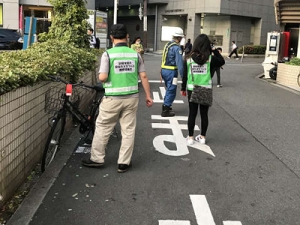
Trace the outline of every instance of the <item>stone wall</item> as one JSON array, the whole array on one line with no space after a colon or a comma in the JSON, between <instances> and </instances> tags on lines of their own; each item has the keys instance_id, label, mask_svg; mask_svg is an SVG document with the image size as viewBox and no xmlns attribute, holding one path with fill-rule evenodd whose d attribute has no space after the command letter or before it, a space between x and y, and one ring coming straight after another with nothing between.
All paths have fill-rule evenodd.
<instances>
[{"instance_id":1,"label":"stone wall","mask_svg":"<svg viewBox=\"0 0 300 225\"><path fill-rule=\"evenodd\" d=\"M300 73L300 66L296 66L283 63L279 63L278 66L277 74L277 78L276 80L278 84L291 88L295 90L300 91L300 88L297 81L298 77L298 76Z\"/></svg>"},{"instance_id":2,"label":"stone wall","mask_svg":"<svg viewBox=\"0 0 300 225\"><path fill-rule=\"evenodd\" d=\"M44 113L45 93L49 87L59 85L63 88L65 88L64 84L51 82L42 82L33 86L23 87L0 96L0 198L3 198L0 205L10 198L15 191L23 182L40 161L43 151L45 142L50 129L48 122L52 115ZM80 109L86 109L89 105L93 97L93 92L80 89L80 94L81 98ZM96 80L95 71L87 73L81 80L88 84L94 84ZM68 119L68 127L71 123L71 119Z\"/></svg>"}]
</instances>

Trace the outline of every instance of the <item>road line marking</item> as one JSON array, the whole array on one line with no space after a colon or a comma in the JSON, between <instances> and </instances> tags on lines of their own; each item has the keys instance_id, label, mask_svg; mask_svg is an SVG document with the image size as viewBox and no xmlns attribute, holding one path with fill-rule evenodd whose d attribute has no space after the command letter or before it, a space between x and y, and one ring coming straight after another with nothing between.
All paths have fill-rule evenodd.
<instances>
[{"instance_id":1,"label":"road line marking","mask_svg":"<svg viewBox=\"0 0 300 225\"><path fill-rule=\"evenodd\" d=\"M191 224L190 221L186 221L174 220L159 220L159 225L189 225Z\"/></svg>"},{"instance_id":2,"label":"road line marking","mask_svg":"<svg viewBox=\"0 0 300 225\"><path fill-rule=\"evenodd\" d=\"M243 224L239 221L223 221L223 224L226 225L241 225Z\"/></svg>"},{"instance_id":3,"label":"road line marking","mask_svg":"<svg viewBox=\"0 0 300 225\"><path fill-rule=\"evenodd\" d=\"M216 225L213 218L210 208L206 199L205 195L190 195L190 196L197 222L198 225Z\"/></svg>"},{"instance_id":4,"label":"road line marking","mask_svg":"<svg viewBox=\"0 0 300 225\"><path fill-rule=\"evenodd\" d=\"M156 80L148 80L149 83L164 83L164 81ZM182 83L182 81L178 81L177 83ZM140 81L139 80L139 82L140 82Z\"/></svg>"},{"instance_id":5,"label":"road line marking","mask_svg":"<svg viewBox=\"0 0 300 225\"><path fill-rule=\"evenodd\" d=\"M163 98L164 99L166 92L166 91L165 87L159 87L162 98L162 100L160 97L158 92L153 92L153 102L156 103L162 103L164 102ZM182 104L185 102L182 100L174 100L173 103L176 104Z\"/></svg>"}]
</instances>

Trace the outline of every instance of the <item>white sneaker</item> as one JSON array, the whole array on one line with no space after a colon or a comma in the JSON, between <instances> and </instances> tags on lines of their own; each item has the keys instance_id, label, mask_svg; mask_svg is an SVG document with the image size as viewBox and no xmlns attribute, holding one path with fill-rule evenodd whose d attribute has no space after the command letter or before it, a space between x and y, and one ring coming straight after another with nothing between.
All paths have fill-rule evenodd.
<instances>
[{"instance_id":1,"label":"white sneaker","mask_svg":"<svg viewBox=\"0 0 300 225\"><path fill-rule=\"evenodd\" d=\"M201 137L201 135L199 135L195 137L195 140L201 143L201 144L205 144L206 140L206 139Z\"/></svg>"},{"instance_id":2,"label":"white sneaker","mask_svg":"<svg viewBox=\"0 0 300 225\"><path fill-rule=\"evenodd\" d=\"M236 58L236 60L239 60L239 58Z\"/></svg>"},{"instance_id":3,"label":"white sneaker","mask_svg":"<svg viewBox=\"0 0 300 225\"><path fill-rule=\"evenodd\" d=\"M194 142L193 138L191 138L188 136L187 135L186 142L187 140L187 145L193 145L194 143Z\"/></svg>"},{"instance_id":4,"label":"white sneaker","mask_svg":"<svg viewBox=\"0 0 300 225\"><path fill-rule=\"evenodd\" d=\"M223 87L222 86L221 84L216 86L219 88Z\"/></svg>"},{"instance_id":5,"label":"white sneaker","mask_svg":"<svg viewBox=\"0 0 300 225\"><path fill-rule=\"evenodd\" d=\"M230 59L229 55L227 58Z\"/></svg>"}]
</instances>

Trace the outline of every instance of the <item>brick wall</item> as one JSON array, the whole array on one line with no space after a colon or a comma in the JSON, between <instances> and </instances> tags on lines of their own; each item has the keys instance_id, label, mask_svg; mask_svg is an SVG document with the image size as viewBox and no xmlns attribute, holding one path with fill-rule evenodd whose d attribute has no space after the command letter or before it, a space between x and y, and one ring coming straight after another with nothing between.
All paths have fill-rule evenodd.
<instances>
[{"instance_id":1,"label":"brick wall","mask_svg":"<svg viewBox=\"0 0 300 225\"><path fill-rule=\"evenodd\" d=\"M63 88L63 84L48 82L42 82L36 85L20 88L15 91L10 92L0 96L0 194L4 199L0 203L1 206L15 191L23 182L35 166L40 162L45 142L50 129L49 130L48 119L52 116L45 113L44 110L45 93L49 87L59 85ZM80 109L86 109L89 105L93 96L94 96L92 92L85 90L81 90L80 93L81 98L80 103ZM95 71L87 73L81 80L88 84L94 84L96 80ZM69 118L69 126L71 122Z\"/></svg>"},{"instance_id":2,"label":"brick wall","mask_svg":"<svg viewBox=\"0 0 300 225\"><path fill-rule=\"evenodd\" d=\"M284 63L279 63L278 65L277 78L276 80L278 84L300 91L300 88L297 82L298 74L300 74L300 66L289 65Z\"/></svg>"}]
</instances>

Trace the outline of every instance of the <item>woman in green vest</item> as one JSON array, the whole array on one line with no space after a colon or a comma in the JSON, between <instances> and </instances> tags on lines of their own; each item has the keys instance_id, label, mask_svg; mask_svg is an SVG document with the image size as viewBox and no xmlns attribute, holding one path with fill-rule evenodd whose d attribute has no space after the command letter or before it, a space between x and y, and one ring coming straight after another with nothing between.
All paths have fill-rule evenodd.
<instances>
[{"instance_id":1,"label":"woman in green vest","mask_svg":"<svg viewBox=\"0 0 300 225\"><path fill-rule=\"evenodd\" d=\"M207 88L212 88L212 79L213 73L211 73L215 68L220 67L226 63L223 57L222 57L217 49L211 48L211 42L206 34L200 34L195 40L193 44L192 51L185 57L184 64L184 71L182 80L182 84L181 95L186 96L186 89L189 101L190 99L194 84L197 85L203 86ZM187 138L187 144L190 145L194 144L194 140L204 144L206 143L206 134L208 126L208 113L209 105L203 105L187 101L189 102L188 130L189 134ZM198 107L200 109L201 125L201 133L194 138L194 131L195 123L198 111ZM191 77L194 76L194 79Z\"/></svg>"}]
</instances>

